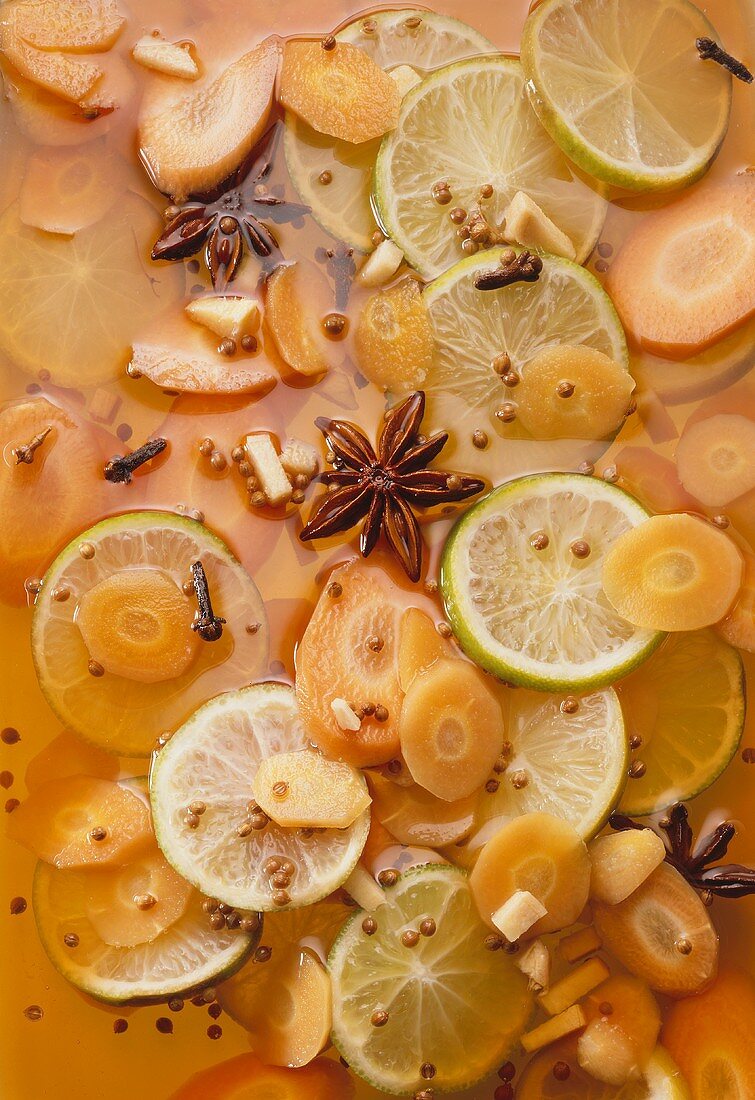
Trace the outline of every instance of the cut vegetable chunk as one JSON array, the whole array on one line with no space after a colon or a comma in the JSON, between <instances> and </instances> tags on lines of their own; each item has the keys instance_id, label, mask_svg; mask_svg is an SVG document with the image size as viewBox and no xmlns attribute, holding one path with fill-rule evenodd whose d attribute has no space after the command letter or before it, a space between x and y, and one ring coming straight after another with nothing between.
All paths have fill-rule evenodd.
<instances>
[{"instance_id":1,"label":"cut vegetable chunk","mask_svg":"<svg viewBox=\"0 0 755 1100\"><path fill-rule=\"evenodd\" d=\"M528 988L534 992L540 992L547 989L550 982L551 960L549 949L543 940L535 940L517 957L515 965L528 977Z\"/></svg>"},{"instance_id":2,"label":"cut vegetable chunk","mask_svg":"<svg viewBox=\"0 0 755 1100\"><path fill-rule=\"evenodd\" d=\"M194 321L222 337L235 338L241 335L253 334L260 326L260 311L259 304L255 298L216 295L194 299L185 308L187 315Z\"/></svg>"},{"instance_id":3,"label":"cut vegetable chunk","mask_svg":"<svg viewBox=\"0 0 755 1100\"><path fill-rule=\"evenodd\" d=\"M622 534L609 550L604 560L602 578L606 597L619 614L642 629L670 631L694 630L715 623L731 608L741 585L743 569L743 560L735 544L720 530L700 518L684 514L653 516L644 523Z\"/></svg>"},{"instance_id":4,"label":"cut vegetable chunk","mask_svg":"<svg viewBox=\"0 0 755 1100\"><path fill-rule=\"evenodd\" d=\"M306 750L299 752L279 753L262 761L253 780L252 792L262 811L279 825L289 827L332 828L346 829L369 807L370 799L364 777L355 769L346 764L329 760L318 753Z\"/></svg>"},{"instance_id":5,"label":"cut vegetable chunk","mask_svg":"<svg viewBox=\"0 0 755 1100\"><path fill-rule=\"evenodd\" d=\"M580 1005L572 1005L571 1007L525 1034L521 1038L521 1044L526 1053L532 1053L584 1027L586 1022L583 1010Z\"/></svg>"},{"instance_id":6,"label":"cut vegetable chunk","mask_svg":"<svg viewBox=\"0 0 755 1100\"><path fill-rule=\"evenodd\" d=\"M547 910L532 894L524 890L518 890L497 910L491 916L491 922L503 935L510 942L515 942L533 927L537 921L546 916Z\"/></svg>"},{"instance_id":7,"label":"cut vegetable chunk","mask_svg":"<svg viewBox=\"0 0 755 1100\"><path fill-rule=\"evenodd\" d=\"M505 211L503 224L507 240L556 254L573 261L576 257L574 245L567 235L555 225L536 202L523 191L517 191Z\"/></svg>"},{"instance_id":8,"label":"cut vegetable chunk","mask_svg":"<svg viewBox=\"0 0 755 1100\"><path fill-rule=\"evenodd\" d=\"M404 258L402 251L391 241L386 239L380 242L359 272L358 278L361 285L368 287L376 287L388 282L397 272Z\"/></svg>"},{"instance_id":9,"label":"cut vegetable chunk","mask_svg":"<svg viewBox=\"0 0 755 1100\"><path fill-rule=\"evenodd\" d=\"M367 378L378 386L399 395L421 388L432 366L434 345L432 329L420 286L416 279L407 277L392 286L369 297L362 308L357 324L354 343L358 365Z\"/></svg>"},{"instance_id":10,"label":"cut vegetable chunk","mask_svg":"<svg viewBox=\"0 0 755 1100\"><path fill-rule=\"evenodd\" d=\"M455 843L469 835L474 825L479 797L476 793L460 800L449 802L435 796L416 783L400 784L372 772L367 778L373 799L373 815L378 818L395 839L404 844L425 846L436 848Z\"/></svg>"},{"instance_id":11,"label":"cut vegetable chunk","mask_svg":"<svg viewBox=\"0 0 755 1100\"><path fill-rule=\"evenodd\" d=\"M578 930L560 940L558 947L562 958L570 964L577 962L600 949L601 945L600 939L592 925Z\"/></svg>"},{"instance_id":12,"label":"cut vegetable chunk","mask_svg":"<svg viewBox=\"0 0 755 1100\"><path fill-rule=\"evenodd\" d=\"M683 1076L663 1047L658 1046L648 1062L639 1080L631 1083L622 1092L599 1081L580 1067L576 1055L576 1040L572 1037L544 1050L528 1063L517 1085L516 1100L616 1100L624 1094L632 1100L690 1100L690 1094ZM552 1072L555 1062L564 1062L571 1069L568 1076L558 1080Z\"/></svg>"},{"instance_id":13,"label":"cut vegetable chunk","mask_svg":"<svg viewBox=\"0 0 755 1100\"><path fill-rule=\"evenodd\" d=\"M93 61L60 53L43 52L27 44L16 32L13 23L13 9L9 12L3 11L3 18L0 22L0 50L15 69L24 77L62 99L76 103L83 101L103 76L103 69Z\"/></svg>"},{"instance_id":14,"label":"cut vegetable chunk","mask_svg":"<svg viewBox=\"0 0 755 1100\"><path fill-rule=\"evenodd\" d=\"M321 322L328 310L330 289L320 270L309 260L299 260L292 263L277 267L266 283L266 307L265 318L281 357L290 368L306 376L323 374L329 369L327 342L321 330Z\"/></svg>"},{"instance_id":15,"label":"cut vegetable chunk","mask_svg":"<svg viewBox=\"0 0 755 1100\"><path fill-rule=\"evenodd\" d=\"M171 1096L170 1100L195 1100L199 1096L210 1095L216 1100L242 1100L246 1096L261 1098L270 1097L276 1100L354 1100L354 1086L347 1069L330 1059L319 1059L300 1069L283 1068L265 1065L252 1053L241 1055L193 1075L186 1084Z\"/></svg>"},{"instance_id":16,"label":"cut vegetable chunk","mask_svg":"<svg viewBox=\"0 0 755 1100\"><path fill-rule=\"evenodd\" d=\"M3 19L12 19L16 33L31 46L41 50L75 52L95 52L106 51L113 45L125 25L126 20L119 11L115 0L22 0L16 3L8 3L3 10Z\"/></svg>"},{"instance_id":17,"label":"cut vegetable chunk","mask_svg":"<svg viewBox=\"0 0 755 1100\"><path fill-rule=\"evenodd\" d=\"M439 659L452 658L454 653L451 643L441 636L429 616L418 608L412 607L406 610L401 619L398 657L399 667L399 677L402 690L406 692L417 674L424 672Z\"/></svg>"},{"instance_id":18,"label":"cut vegetable chunk","mask_svg":"<svg viewBox=\"0 0 755 1100\"><path fill-rule=\"evenodd\" d=\"M630 1037L608 1017L592 1019L579 1037L577 1044L577 1058L580 1066L596 1079L617 1087L626 1083L630 1078L638 1077L641 1071Z\"/></svg>"},{"instance_id":19,"label":"cut vegetable chunk","mask_svg":"<svg viewBox=\"0 0 755 1100\"><path fill-rule=\"evenodd\" d=\"M605 963L597 958L591 958L553 984L547 992L540 995L539 1003L552 1016L562 1012L607 980L610 973Z\"/></svg>"},{"instance_id":20,"label":"cut vegetable chunk","mask_svg":"<svg viewBox=\"0 0 755 1100\"><path fill-rule=\"evenodd\" d=\"M661 1023L660 1011L657 1002L645 983L630 975L618 973L588 994L583 1006L590 1021L577 1046L579 1064L598 1079L610 1084L620 1085L630 1078L640 1078L655 1049Z\"/></svg>"},{"instance_id":21,"label":"cut vegetable chunk","mask_svg":"<svg viewBox=\"0 0 755 1100\"><path fill-rule=\"evenodd\" d=\"M680 482L689 493L706 506L719 507L729 503L755 487L755 422L744 416L728 414L719 414L686 426L677 446L676 459Z\"/></svg>"},{"instance_id":22,"label":"cut vegetable chunk","mask_svg":"<svg viewBox=\"0 0 755 1100\"><path fill-rule=\"evenodd\" d=\"M132 55L135 61L146 68L171 76L194 81L199 75L199 69L187 46L162 40L151 35L147 35L139 39L133 48Z\"/></svg>"},{"instance_id":23,"label":"cut vegetable chunk","mask_svg":"<svg viewBox=\"0 0 755 1100\"><path fill-rule=\"evenodd\" d=\"M592 897L608 904L617 904L623 901L638 888L663 861L666 854L666 847L660 836L651 829L628 830L600 837L592 842L588 849L592 866L590 893Z\"/></svg>"}]
</instances>

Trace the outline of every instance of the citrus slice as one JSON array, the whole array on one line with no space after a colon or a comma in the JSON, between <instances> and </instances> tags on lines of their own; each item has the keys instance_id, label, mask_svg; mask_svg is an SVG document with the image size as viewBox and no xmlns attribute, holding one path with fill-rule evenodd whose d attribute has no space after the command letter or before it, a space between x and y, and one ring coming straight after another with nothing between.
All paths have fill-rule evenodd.
<instances>
[{"instance_id":1,"label":"citrus slice","mask_svg":"<svg viewBox=\"0 0 755 1100\"><path fill-rule=\"evenodd\" d=\"M259 940L261 921L253 933L224 929L217 931L211 928L199 894L193 893L185 913L168 929L152 941L129 947L110 946L100 938L86 914L86 888L89 872L56 869L40 861L35 874L33 892L33 906L39 937L53 965L73 985L97 999L116 1004L130 1003L139 1004L160 1002L176 994L188 995L235 972L255 948ZM72 935L79 938L75 948L69 947L64 938Z\"/></svg>"},{"instance_id":2,"label":"citrus slice","mask_svg":"<svg viewBox=\"0 0 755 1100\"><path fill-rule=\"evenodd\" d=\"M634 627L613 610L604 595L601 576L604 556L616 539L648 518L640 503L613 485L580 475L551 474L518 479L500 487L468 511L455 526L442 553L441 584L447 614L463 650L477 663L500 678L543 691L585 691L611 683L643 661L659 643L663 634Z\"/></svg>"},{"instance_id":3,"label":"citrus slice","mask_svg":"<svg viewBox=\"0 0 755 1100\"><path fill-rule=\"evenodd\" d=\"M355 867L367 837L370 814L366 809L348 829L303 830L278 826L266 817L252 800L253 780L262 761L275 754L301 750L308 746L308 735L298 715L294 693L286 686L268 683L226 693L202 707L174 735L156 757L151 776L151 797L157 841L174 868L203 892L239 909L272 910L313 904L341 885ZM207 806L195 829L187 826L187 807L197 799ZM275 876L283 870L286 884ZM272 871L269 859L281 865Z\"/></svg>"},{"instance_id":4,"label":"citrus slice","mask_svg":"<svg viewBox=\"0 0 755 1100\"><path fill-rule=\"evenodd\" d=\"M318 133L291 112L286 112L284 145L287 165L294 186L324 229L360 251L369 252L373 246L371 238L377 227L370 200L374 165L380 146L380 139L355 144L337 140ZM497 52L495 46L476 30L455 19L432 12L403 9L372 13L351 23L338 32L337 39L361 47L381 68L390 70L406 64L421 74L466 57ZM406 21L420 18L416 26L406 27Z\"/></svg>"},{"instance_id":5,"label":"citrus slice","mask_svg":"<svg viewBox=\"0 0 755 1100\"><path fill-rule=\"evenodd\" d=\"M651 659L622 683L620 693L628 733L637 746L635 756L644 766L644 772L628 784L621 801L621 812L632 816L641 816L659 812L677 802L691 799L712 784L731 760L740 742L745 718L744 673L740 655L711 631L700 631L672 635Z\"/></svg>"},{"instance_id":6,"label":"citrus slice","mask_svg":"<svg viewBox=\"0 0 755 1100\"><path fill-rule=\"evenodd\" d=\"M595 1079L578 1065L576 1055L576 1041L569 1039L541 1051L530 1061L517 1085L517 1100L690 1100L690 1093L683 1076L663 1047L658 1046L643 1069L641 1080L632 1080L621 1086L609 1085ZM566 1064L571 1072L563 1080L558 1080L552 1071L557 1061Z\"/></svg>"},{"instance_id":7,"label":"citrus slice","mask_svg":"<svg viewBox=\"0 0 755 1100\"><path fill-rule=\"evenodd\" d=\"M473 1084L501 1062L523 1031L533 1005L525 979L505 952L490 953L484 943L489 931L477 914L465 874L448 865L427 865L405 872L390 890L389 903L369 915L377 926L371 935L362 927L368 915L362 910L352 916L334 943L328 962L333 984L334 1043L354 1071L380 1089L394 1093L412 1093L428 1085L421 1068L429 1064L433 1089L451 1091Z\"/></svg>"},{"instance_id":8,"label":"citrus slice","mask_svg":"<svg viewBox=\"0 0 755 1100\"><path fill-rule=\"evenodd\" d=\"M459 209L470 215L479 202L480 189L489 184L494 190L482 203L482 210L490 226L500 227L510 200L520 191L530 196L569 239L580 263L590 254L602 226L606 207L602 196L578 177L567 159L542 128L527 98L523 70L517 60L498 57L461 61L434 72L403 99L398 127L384 139L375 167L375 195L381 221L408 261L424 276L431 279L451 267L463 254L457 227L448 212ZM438 202L432 190L441 180L447 181L453 205Z\"/></svg>"},{"instance_id":9,"label":"citrus slice","mask_svg":"<svg viewBox=\"0 0 755 1100\"><path fill-rule=\"evenodd\" d=\"M731 75L716 64L701 61L694 44L697 37L720 38L703 13L687 0L675 0L660 7L652 0L618 0L608 7L599 0L548 0L537 7L525 24L520 51L533 105L547 131L570 158L595 178L633 190L666 189L688 184L702 175L716 154L727 130L731 96Z\"/></svg>"},{"instance_id":10,"label":"citrus slice","mask_svg":"<svg viewBox=\"0 0 755 1100\"><path fill-rule=\"evenodd\" d=\"M51 565L36 603L32 631L33 653L39 684L53 709L64 724L107 750L128 756L149 755L160 732L174 728L187 718L195 708L216 693L241 686L261 673L267 661L267 625L264 607L257 588L221 540L193 520L162 512L138 512L108 519L87 530L68 545ZM210 643L199 641L194 658L181 674L151 683L107 672L104 665L94 662L77 623L77 610L83 596L97 585L129 573L148 570L178 586L190 583L192 563L203 563L215 613L227 620L220 640ZM136 607L131 637L122 639L104 628L98 632L99 643L112 645L113 666L124 670L124 658L139 650L139 630L158 631L161 623L152 621L150 604ZM184 627L191 634L189 618Z\"/></svg>"}]
</instances>

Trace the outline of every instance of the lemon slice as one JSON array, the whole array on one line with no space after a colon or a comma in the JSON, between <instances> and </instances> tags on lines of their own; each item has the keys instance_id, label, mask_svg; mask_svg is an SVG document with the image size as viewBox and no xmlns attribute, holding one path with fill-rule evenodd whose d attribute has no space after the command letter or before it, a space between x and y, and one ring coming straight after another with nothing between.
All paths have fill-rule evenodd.
<instances>
[{"instance_id":1,"label":"lemon slice","mask_svg":"<svg viewBox=\"0 0 755 1100\"><path fill-rule=\"evenodd\" d=\"M499 57L463 61L436 71L403 99L398 126L383 141L375 171L375 194L381 221L406 258L425 277L434 278L464 256L450 210L457 207L469 212L477 201L480 188L489 183L495 190L482 206L489 223L500 226L511 198L519 191L525 192L572 242L579 263L589 255L602 227L606 206L604 197L577 176L566 157L545 133L529 103L522 68L517 60ZM451 206L439 204L433 196L433 185L447 179L453 199Z\"/></svg>"},{"instance_id":2,"label":"lemon slice","mask_svg":"<svg viewBox=\"0 0 755 1100\"><path fill-rule=\"evenodd\" d=\"M371 238L377 227L371 204L372 175L381 139L356 144L337 140L319 133L288 111L285 120L285 154L289 174L302 199L325 230L360 251L368 252L373 246ZM495 46L480 33L458 20L432 12L403 9L371 13L352 22L337 33L338 39L358 46L367 52L378 65L387 70L408 64L420 75L463 58L497 52Z\"/></svg>"},{"instance_id":3,"label":"lemon slice","mask_svg":"<svg viewBox=\"0 0 755 1100\"><path fill-rule=\"evenodd\" d=\"M525 979L505 952L490 953L484 945L489 930L479 917L464 873L448 865L427 865L405 872L389 891L389 902L370 915L378 927L371 936L362 929L366 914L360 910L350 919L334 943L328 962L333 984L333 1042L355 1072L383 1091L411 1094L429 1085L442 1092L466 1088L502 1062L525 1028L533 1003ZM420 1072L425 1064L434 1067L429 1079Z\"/></svg>"},{"instance_id":4,"label":"lemon slice","mask_svg":"<svg viewBox=\"0 0 755 1100\"><path fill-rule=\"evenodd\" d=\"M720 38L700 9L686 0L671 0L663 5L651 0L546 0L530 14L523 32L521 55L533 106L548 132L570 158L597 179L635 190L671 188L690 183L703 174L722 143L728 125L732 77L721 66L700 60L694 41L699 37Z\"/></svg>"},{"instance_id":5,"label":"lemon slice","mask_svg":"<svg viewBox=\"0 0 755 1100\"><path fill-rule=\"evenodd\" d=\"M40 686L53 710L67 727L111 752L127 756L148 756L159 734L180 725L196 707L219 692L241 686L262 672L267 662L267 622L265 609L255 584L220 539L194 520L162 512L136 512L104 520L81 534L64 549L48 570L35 606L32 630L32 651ZM81 598L104 581L122 579L147 569L161 572L179 587L191 579L190 566L200 559L207 575L215 613L228 620L219 641L197 643L191 662L179 675L149 683L115 674L94 675L90 667L91 657L76 619ZM196 637L184 627L188 642ZM134 636L139 637L139 623L134 623Z\"/></svg>"},{"instance_id":6,"label":"lemon slice","mask_svg":"<svg viewBox=\"0 0 755 1100\"><path fill-rule=\"evenodd\" d=\"M289 687L274 683L260 684L217 697L197 711L156 756L149 784L157 842L178 872L208 895L240 909L266 910L297 908L320 900L343 883L356 865L367 837L370 814L367 808L349 828L315 830L282 827L253 813L252 783L261 760L277 753L306 749L309 739L297 713L295 695ZM287 887L274 885L268 858L293 864ZM185 820L189 804L196 799L207 804L197 828L188 828ZM262 828L244 828L255 824L255 817L263 818Z\"/></svg>"},{"instance_id":7,"label":"lemon slice","mask_svg":"<svg viewBox=\"0 0 755 1100\"><path fill-rule=\"evenodd\" d=\"M641 739L634 756L645 765L645 773L628 784L621 802L621 811L634 817L658 812L677 802L691 799L712 784L731 760L740 742L745 718L744 671L739 653L709 630L671 635L657 653L621 685L620 694L625 714L628 734Z\"/></svg>"},{"instance_id":8,"label":"lemon slice","mask_svg":"<svg viewBox=\"0 0 755 1100\"><path fill-rule=\"evenodd\" d=\"M518 479L498 488L468 511L455 526L445 546L441 568L441 585L447 613L462 648L477 663L500 678L541 691L588 691L615 681L648 657L664 635L632 626L612 609L602 589L601 575L604 556L619 535L643 522L648 514L638 502L612 484L579 475L553 474Z\"/></svg>"},{"instance_id":9,"label":"lemon slice","mask_svg":"<svg viewBox=\"0 0 755 1100\"><path fill-rule=\"evenodd\" d=\"M641 1078L631 1080L621 1086L609 1085L597 1080L581 1068L577 1062L575 1041L568 1040L542 1050L528 1064L517 1086L517 1100L690 1100L690 1093L683 1076L665 1049L659 1045L643 1068ZM566 1062L571 1071L566 1081L558 1081L553 1074L553 1066L558 1061Z\"/></svg>"}]
</instances>

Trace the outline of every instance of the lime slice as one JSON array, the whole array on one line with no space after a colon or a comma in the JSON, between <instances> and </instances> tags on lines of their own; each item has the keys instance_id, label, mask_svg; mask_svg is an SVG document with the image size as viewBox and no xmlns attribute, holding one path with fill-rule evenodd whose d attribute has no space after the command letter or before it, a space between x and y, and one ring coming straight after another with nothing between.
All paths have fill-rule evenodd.
<instances>
[{"instance_id":1,"label":"lime slice","mask_svg":"<svg viewBox=\"0 0 755 1100\"><path fill-rule=\"evenodd\" d=\"M606 215L604 198L580 179L542 128L527 99L522 68L517 60L498 57L463 61L438 70L407 94L403 101L398 126L384 139L376 165L375 192L380 219L407 259L424 277L435 278L463 256L455 225L449 217L449 206L440 205L433 196L432 187L441 179L448 180L454 206L469 212L477 201L481 186L491 184L495 192L482 206L490 224L501 225L508 204L519 190L530 196L571 240L580 263L591 253Z\"/></svg>"},{"instance_id":2,"label":"lime slice","mask_svg":"<svg viewBox=\"0 0 755 1100\"><path fill-rule=\"evenodd\" d=\"M221 695L198 710L187 723L177 731L155 758L151 778L151 799L156 835L164 854L177 871L206 894L241 909L268 910L301 907L319 901L342 884L356 865L369 829L370 813L368 809L347 829L306 830L279 827L272 821L242 836L239 831L251 818L252 782L260 762L272 754L308 748L308 736L299 719L292 688L268 682ZM269 857L294 863L285 899L272 885L271 872L264 867ZM196 799L207 803L197 829L188 828L185 822L188 805Z\"/></svg>"},{"instance_id":3,"label":"lime slice","mask_svg":"<svg viewBox=\"0 0 755 1100\"><path fill-rule=\"evenodd\" d=\"M577 1063L575 1043L568 1040L542 1050L527 1065L518 1083L516 1092L517 1100L690 1100L690 1093L683 1076L665 1049L658 1045L644 1068L642 1080L631 1080L621 1087L602 1083L583 1070ZM566 1081L559 1081L552 1075L555 1061L565 1061L571 1071Z\"/></svg>"},{"instance_id":4,"label":"lime slice","mask_svg":"<svg viewBox=\"0 0 755 1100\"><path fill-rule=\"evenodd\" d=\"M641 739L634 756L646 766L644 774L628 784L621 802L621 812L633 816L649 815L665 809L676 802L689 800L711 785L732 759L741 739L745 718L744 671L739 653L708 629L694 632L670 635L659 651L619 687L628 735Z\"/></svg>"},{"instance_id":5,"label":"lime slice","mask_svg":"<svg viewBox=\"0 0 755 1100\"><path fill-rule=\"evenodd\" d=\"M289 175L303 201L309 205L314 216L326 231L360 251L368 252L373 246L371 238L377 227L371 204L372 177L381 139L357 144L336 140L320 134L290 112L286 113L284 147ZM388 70L408 64L421 75L463 58L497 52L496 47L480 33L458 20L431 12L404 9L396 11L375 12L344 27L335 37L361 47L383 68ZM330 183L321 182L322 172L330 173Z\"/></svg>"},{"instance_id":6,"label":"lime slice","mask_svg":"<svg viewBox=\"0 0 755 1100\"><path fill-rule=\"evenodd\" d=\"M411 1094L429 1085L419 1068L427 1062L435 1068L431 1087L440 1092L458 1090L477 1081L503 1061L525 1027L533 1004L525 979L505 952L490 953L484 943L490 929L480 920L464 873L448 865L427 865L405 872L389 891L389 903L374 911L377 932L369 936L363 929L364 911L357 912L344 927L331 950L328 963L333 983L333 1042L354 1071L379 1089L396 1094ZM419 930L423 920L433 920L437 929L431 936L420 935L414 946L406 946L401 935ZM372 1023L376 1012L387 1013L387 1021L379 1027Z\"/></svg>"},{"instance_id":7,"label":"lime slice","mask_svg":"<svg viewBox=\"0 0 755 1100\"><path fill-rule=\"evenodd\" d=\"M48 571L35 606L32 633L33 656L40 686L53 710L65 725L103 748L125 756L149 756L160 733L180 725L196 707L219 692L241 686L262 673L267 662L267 622L264 606L255 584L220 539L198 522L176 515L156 511L129 513L102 521L76 538L59 554ZM215 613L228 620L220 641L200 644L189 667L175 678L146 683L115 674L92 675L89 668L90 657L76 619L80 598L99 582L135 568L147 567L161 571L181 585L191 579L190 566L200 559L207 575ZM69 592L64 600L55 597L62 592ZM254 633L245 629L255 623Z\"/></svg>"},{"instance_id":8,"label":"lime slice","mask_svg":"<svg viewBox=\"0 0 755 1100\"><path fill-rule=\"evenodd\" d=\"M499 693L506 719L507 739L511 744L506 771L498 776L499 788L491 793L486 790L478 801L477 820L479 828L469 843L468 852L477 849L508 820L525 813L545 812L569 821L584 839L592 838L600 829L619 800L626 780L628 749L621 707L614 689L608 688L578 699L519 690Z\"/></svg>"},{"instance_id":9,"label":"lime slice","mask_svg":"<svg viewBox=\"0 0 755 1100\"><path fill-rule=\"evenodd\" d=\"M719 149L727 129L731 97L731 75L715 63L701 61L695 46L696 37L720 38L701 10L686 0L658 4L656 0L617 0L609 6L601 0L545 0L529 16L522 35L521 58L534 108L548 132L570 158L595 178L633 190L666 189L688 184L703 174Z\"/></svg>"},{"instance_id":10,"label":"lime slice","mask_svg":"<svg viewBox=\"0 0 755 1100\"><path fill-rule=\"evenodd\" d=\"M242 965L259 941L261 924L254 933L248 934L233 930L212 931L199 894L193 894L186 911L177 921L153 940L130 947L111 947L98 936L86 915L86 874L76 871L62 871L40 861L36 869L33 890L33 907L40 939L52 963L65 978L84 992L107 1002L140 1004L158 1002L176 994L187 995L231 975ZM78 944L74 950L65 945L64 937L70 933L78 935Z\"/></svg>"},{"instance_id":11,"label":"lime slice","mask_svg":"<svg viewBox=\"0 0 755 1100\"><path fill-rule=\"evenodd\" d=\"M603 556L619 535L647 519L647 512L637 501L612 484L579 475L553 474L518 479L500 487L469 510L455 526L445 546L441 568L441 585L447 614L463 650L477 663L500 678L541 691L588 691L613 682L644 660L662 640L663 634L634 627L615 612L604 595L601 580ZM536 549L531 542L538 535L546 536L545 548Z\"/></svg>"}]
</instances>

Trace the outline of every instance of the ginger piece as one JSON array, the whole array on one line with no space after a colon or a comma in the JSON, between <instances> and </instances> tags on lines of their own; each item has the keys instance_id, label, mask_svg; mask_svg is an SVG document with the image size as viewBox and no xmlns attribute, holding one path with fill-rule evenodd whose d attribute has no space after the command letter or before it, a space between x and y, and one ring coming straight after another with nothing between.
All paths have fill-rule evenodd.
<instances>
[{"instance_id":1,"label":"ginger piece","mask_svg":"<svg viewBox=\"0 0 755 1100\"><path fill-rule=\"evenodd\" d=\"M258 302L252 298L218 295L196 299L185 306L185 311L191 320L224 338L234 338L256 332L260 323L260 311Z\"/></svg>"},{"instance_id":2,"label":"ginger piece","mask_svg":"<svg viewBox=\"0 0 755 1100\"><path fill-rule=\"evenodd\" d=\"M331 709L335 717L337 724L341 730L346 731L357 732L361 727L361 720L349 705L347 701L341 698L335 698L331 703Z\"/></svg>"},{"instance_id":3,"label":"ginger piece","mask_svg":"<svg viewBox=\"0 0 755 1100\"><path fill-rule=\"evenodd\" d=\"M592 925L577 931L563 938L559 943L559 951L565 962L574 963L583 959L600 949L603 943Z\"/></svg>"},{"instance_id":4,"label":"ginger piece","mask_svg":"<svg viewBox=\"0 0 755 1100\"><path fill-rule=\"evenodd\" d=\"M279 458L282 466L289 478L304 477L311 481L318 472L320 463L318 451L314 446L296 438L289 438L285 442Z\"/></svg>"},{"instance_id":5,"label":"ginger piece","mask_svg":"<svg viewBox=\"0 0 755 1100\"><path fill-rule=\"evenodd\" d=\"M151 35L145 35L137 41L132 51L132 57L136 62L144 67L166 75L188 80L196 80L199 76L199 69L187 46L170 42Z\"/></svg>"},{"instance_id":6,"label":"ginger piece","mask_svg":"<svg viewBox=\"0 0 755 1100\"><path fill-rule=\"evenodd\" d=\"M404 254L392 240L383 240L369 257L358 275L358 280L363 286L372 287L381 286L387 282L395 275L404 259Z\"/></svg>"},{"instance_id":7,"label":"ginger piece","mask_svg":"<svg viewBox=\"0 0 755 1100\"><path fill-rule=\"evenodd\" d=\"M536 202L524 192L517 191L505 212L505 234L507 239L528 247L534 247L566 258L573 261L576 256L574 245L566 234L553 222Z\"/></svg>"},{"instance_id":8,"label":"ginger piece","mask_svg":"<svg viewBox=\"0 0 755 1100\"><path fill-rule=\"evenodd\" d=\"M574 970L568 973L539 997L540 1004L550 1015L555 1016L562 1012L610 977L610 971L603 961L597 958L593 958L586 961Z\"/></svg>"},{"instance_id":9,"label":"ginger piece","mask_svg":"<svg viewBox=\"0 0 755 1100\"><path fill-rule=\"evenodd\" d=\"M572 1005L570 1008L523 1035L520 1041L525 1052L532 1053L553 1042L584 1027L587 1021L583 1009L578 1005Z\"/></svg>"},{"instance_id":10,"label":"ginger piece","mask_svg":"<svg viewBox=\"0 0 755 1100\"><path fill-rule=\"evenodd\" d=\"M358 863L351 874L343 884L343 888L357 903L362 908L371 912L386 904L386 894L362 863Z\"/></svg>"},{"instance_id":11,"label":"ginger piece","mask_svg":"<svg viewBox=\"0 0 755 1100\"><path fill-rule=\"evenodd\" d=\"M503 905L492 914L491 919L492 923L505 937L510 942L515 942L528 931L539 920L547 915L547 910L538 899L527 890L517 890Z\"/></svg>"},{"instance_id":12,"label":"ginger piece","mask_svg":"<svg viewBox=\"0 0 755 1100\"><path fill-rule=\"evenodd\" d=\"M619 904L633 893L663 861L666 855L666 849L663 840L651 829L638 830L628 830L597 838L587 847L592 860L591 883L591 896L609 904Z\"/></svg>"},{"instance_id":13,"label":"ginger piece","mask_svg":"<svg viewBox=\"0 0 755 1100\"><path fill-rule=\"evenodd\" d=\"M244 445L247 458L260 484L260 489L265 495L267 504L274 507L287 503L291 498L293 490L269 434L261 433L247 436Z\"/></svg>"},{"instance_id":14,"label":"ginger piece","mask_svg":"<svg viewBox=\"0 0 755 1100\"><path fill-rule=\"evenodd\" d=\"M529 989L539 993L548 989L550 983L551 957L547 946L543 940L539 939L533 941L523 953L515 959L515 965L527 976Z\"/></svg>"}]
</instances>

